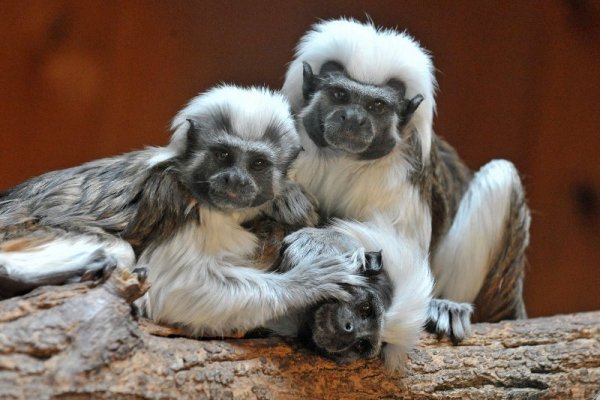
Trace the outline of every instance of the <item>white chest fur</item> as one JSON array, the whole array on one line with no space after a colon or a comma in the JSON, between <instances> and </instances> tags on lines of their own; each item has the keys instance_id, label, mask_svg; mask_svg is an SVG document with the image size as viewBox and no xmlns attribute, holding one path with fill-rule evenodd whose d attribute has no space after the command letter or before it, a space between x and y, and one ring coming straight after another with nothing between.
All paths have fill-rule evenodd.
<instances>
[{"instance_id":1,"label":"white chest fur","mask_svg":"<svg viewBox=\"0 0 600 400\"><path fill-rule=\"evenodd\" d=\"M431 235L431 215L428 204L422 197L417 186L410 181L409 174L412 168L399 149L381 159L370 161L358 161L344 156L328 154L315 146L304 134L302 143L305 151L300 153L291 176L318 199L320 209L325 216L370 221L377 214L382 215L402 233L416 239L424 248L428 248Z\"/></svg>"},{"instance_id":2,"label":"white chest fur","mask_svg":"<svg viewBox=\"0 0 600 400\"><path fill-rule=\"evenodd\" d=\"M192 295L208 291L204 287L210 282L221 279L226 268L245 267L252 267L251 261L257 246L258 237L240 227L240 222L249 216L241 214L227 214L201 209L199 223L191 223L177 232L171 239L164 242L154 249L145 252L140 256L139 265L147 266L149 270L149 279L152 285L146 296L146 307L150 317L167 322L197 322L198 327L204 324L203 315L208 313L198 313L185 317L187 310L192 310L194 306L198 306Z\"/></svg>"},{"instance_id":3,"label":"white chest fur","mask_svg":"<svg viewBox=\"0 0 600 400\"><path fill-rule=\"evenodd\" d=\"M256 236L240 227L240 223L246 216L242 214L227 214L216 212L201 208L198 223L191 223L177 232L171 239L164 242L155 249L143 254L139 261L149 264L151 275L163 269L171 269L173 265L184 264L179 261L189 261L191 265L197 265L200 270L204 261L212 260L219 263L223 260L235 263L236 261L248 263L256 249L258 240Z\"/></svg>"}]
</instances>

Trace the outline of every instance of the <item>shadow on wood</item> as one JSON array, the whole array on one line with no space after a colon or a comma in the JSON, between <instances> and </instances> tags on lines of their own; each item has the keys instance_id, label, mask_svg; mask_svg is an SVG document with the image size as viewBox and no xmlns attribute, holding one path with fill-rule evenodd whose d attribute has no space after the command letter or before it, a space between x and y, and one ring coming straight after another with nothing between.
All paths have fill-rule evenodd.
<instances>
[{"instance_id":1,"label":"shadow on wood","mask_svg":"<svg viewBox=\"0 0 600 400\"><path fill-rule=\"evenodd\" d=\"M40 288L27 295L0 302L0 398L5 399L173 398L180 399L219 398L279 399L294 398L319 399L439 398L474 399L497 398L591 398L600 391L600 311L594 312L491 324L475 324L472 337L457 347L424 333L418 347L410 356L404 376L387 373L379 360L366 360L340 366L277 338L261 339L194 340L178 336L181 332L144 321L138 322L132 315L129 303L146 290L146 286L126 271L117 271L104 284L86 283Z\"/></svg>"}]
</instances>

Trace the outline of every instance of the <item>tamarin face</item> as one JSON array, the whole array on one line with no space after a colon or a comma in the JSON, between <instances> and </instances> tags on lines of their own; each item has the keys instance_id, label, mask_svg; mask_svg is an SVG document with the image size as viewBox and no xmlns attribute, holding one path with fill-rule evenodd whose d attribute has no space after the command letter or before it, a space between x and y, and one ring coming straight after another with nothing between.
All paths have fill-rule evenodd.
<instances>
[{"instance_id":1,"label":"tamarin face","mask_svg":"<svg viewBox=\"0 0 600 400\"><path fill-rule=\"evenodd\" d=\"M302 115L302 122L309 136L317 146L331 148L364 160L381 158L392 151L400 137L400 133L423 99L420 94L409 100L404 98L406 90L404 83L394 79L389 80L386 84L380 86L364 84L353 79L346 74L342 65L334 61L328 61L322 67L316 76L308 63L303 63L303 96L307 105Z\"/></svg>"},{"instance_id":2,"label":"tamarin face","mask_svg":"<svg viewBox=\"0 0 600 400\"><path fill-rule=\"evenodd\" d=\"M385 310L390 306L392 295L392 285L388 276L381 267L381 252L376 257L368 257L363 274L367 276L368 284L363 287L355 287L348 289L352 296L352 302L331 301L321 302L305 312L299 332L299 338L306 345L322 355L340 363L351 362L360 358L371 358L377 356L380 352L382 344L381 335Z\"/></svg>"},{"instance_id":3,"label":"tamarin face","mask_svg":"<svg viewBox=\"0 0 600 400\"><path fill-rule=\"evenodd\" d=\"M185 136L185 149L179 157L178 167L182 172L184 183L191 192L202 202L223 211L256 207L273 199L279 192L286 177L288 168L297 155L300 149L298 137L287 104L280 105L279 109L270 107L268 101L273 102L274 95L255 90L254 92L242 91L221 95L195 113L190 111L186 116L188 127ZM189 107L194 107L193 102Z\"/></svg>"},{"instance_id":4,"label":"tamarin face","mask_svg":"<svg viewBox=\"0 0 600 400\"><path fill-rule=\"evenodd\" d=\"M188 186L195 196L222 210L239 209L258 206L272 199L279 179L285 176L285 171L278 170L276 166L278 162L274 149L261 143L254 143L242 140L225 132L214 131L212 127L201 127L192 121L189 133L189 148L191 152L187 161L186 173Z\"/></svg>"}]
</instances>

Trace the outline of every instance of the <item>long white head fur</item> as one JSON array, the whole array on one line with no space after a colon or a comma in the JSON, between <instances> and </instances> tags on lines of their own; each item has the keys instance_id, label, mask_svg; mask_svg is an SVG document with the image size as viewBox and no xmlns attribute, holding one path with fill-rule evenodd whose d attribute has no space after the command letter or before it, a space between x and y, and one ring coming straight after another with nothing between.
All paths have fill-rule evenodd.
<instances>
[{"instance_id":1,"label":"long white head fur","mask_svg":"<svg viewBox=\"0 0 600 400\"><path fill-rule=\"evenodd\" d=\"M209 117L227 110L227 115L231 117L231 125L234 131L243 139L258 140L264 136L265 129L271 125L281 126L283 131L289 133L282 140L289 144L289 148L293 149L299 146L299 141L292 121L289 117L290 109L288 101L282 94L263 87L251 87L247 88L231 85L221 85L195 97L182 109L177 114L172 121L171 128L173 133L169 147L177 149L181 146L185 146L185 136L188 129L187 119L196 119L200 120L205 117Z\"/></svg>"}]
</instances>

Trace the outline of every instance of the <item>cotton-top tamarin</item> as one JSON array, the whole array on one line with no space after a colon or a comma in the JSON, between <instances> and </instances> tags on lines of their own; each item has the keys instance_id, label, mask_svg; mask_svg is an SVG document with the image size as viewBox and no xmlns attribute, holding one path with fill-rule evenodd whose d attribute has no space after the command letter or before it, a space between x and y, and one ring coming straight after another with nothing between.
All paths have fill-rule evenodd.
<instances>
[{"instance_id":1,"label":"cotton-top tamarin","mask_svg":"<svg viewBox=\"0 0 600 400\"><path fill-rule=\"evenodd\" d=\"M434 295L427 316L429 328L441 334L448 334L457 342L468 334L473 303L477 321L487 321L526 317L522 294L525 249L528 243L530 216L519 174L513 164L504 160L492 160L473 175L450 145L434 133L432 127L435 108L435 87L434 68L429 54L409 34L347 19L319 22L301 39L286 75L283 91L290 101L295 114L303 148L293 167L292 177L317 198L323 217L347 219L351 221L332 221L330 230L355 225L358 231L365 222L372 229L379 221L393 226L391 234L400 243L415 240L422 250L430 253L430 264L435 280ZM403 307L397 299L407 296L400 291L401 282L393 279L394 289L391 309ZM314 231L304 230L306 238L299 241L314 247ZM384 269L391 273L395 267L393 261L384 261ZM394 319L391 313L385 320Z\"/></svg>"}]
</instances>

